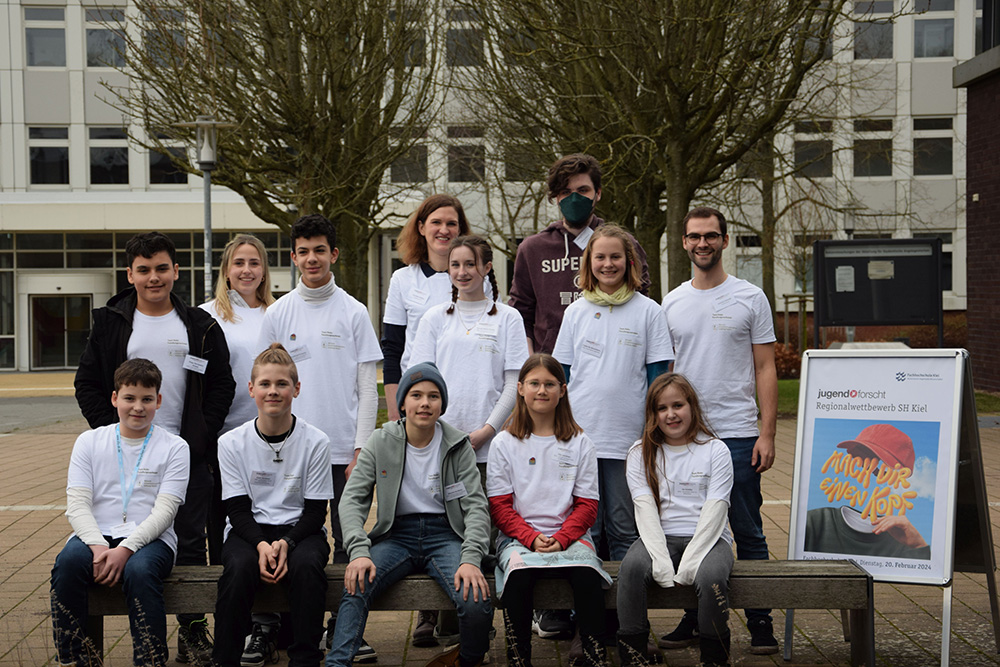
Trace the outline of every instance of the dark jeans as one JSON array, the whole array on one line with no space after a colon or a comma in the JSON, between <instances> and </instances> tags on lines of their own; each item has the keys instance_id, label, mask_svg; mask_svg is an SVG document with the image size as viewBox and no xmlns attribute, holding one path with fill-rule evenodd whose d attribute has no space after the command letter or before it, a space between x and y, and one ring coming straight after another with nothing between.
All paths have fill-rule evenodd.
<instances>
[{"instance_id":1,"label":"dark jeans","mask_svg":"<svg viewBox=\"0 0 1000 667\"><path fill-rule=\"evenodd\" d=\"M516 646L522 659L528 661L530 657L533 590L539 578L560 578L569 580L573 593L576 618L581 635L601 638L605 632L604 581L600 575L588 567L566 567L562 568L531 568L519 570L510 573L505 583L502 599L510 626L507 630L508 636Z\"/></svg>"},{"instance_id":2,"label":"dark jeans","mask_svg":"<svg viewBox=\"0 0 1000 667\"><path fill-rule=\"evenodd\" d=\"M178 541L176 565L206 565L206 532L214 488L214 480L212 470L206 462L192 463L185 501L178 510L174 523L174 528ZM177 614L177 622L186 626L192 622L204 618L204 613Z\"/></svg>"},{"instance_id":3,"label":"dark jeans","mask_svg":"<svg viewBox=\"0 0 1000 667\"><path fill-rule=\"evenodd\" d=\"M598 458L599 505L597 517L590 531L599 556L603 557L602 540L606 540L608 550L606 559L622 561L630 546L639 538L634 516L634 508L626 477L625 460L605 459Z\"/></svg>"},{"instance_id":4,"label":"dark jeans","mask_svg":"<svg viewBox=\"0 0 1000 667\"><path fill-rule=\"evenodd\" d=\"M760 510L763 501L761 491L761 474L757 472L751 462L756 437L725 438L724 441L730 450L734 472L733 485L730 497L729 522L736 545L737 558L741 560L767 560L769 556ZM747 619L763 618L770 619L770 609L745 609Z\"/></svg>"},{"instance_id":5,"label":"dark jeans","mask_svg":"<svg viewBox=\"0 0 1000 667\"><path fill-rule=\"evenodd\" d=\"M489 634L492 627L492 605L488 598L475 601L470 591L467 600L463 600L463 591L456 591L454 584L455 573L461 564L462 541L453 531L444 515L415 514L396 517L390 535L370 548L370 557L376 567L375 580L366 584L363 592L358 589L355 595L349 595L345 589L341 601L331 648L326 657L326 667L350 667L360 646L371 603L385 588L414 572L424 572L433 578L449 596L458 610L460 633L460 657L470 663L477 663L484 657L489 645Z\"/></svg>"},{"instance_id":6,"label":"dark jeans","mask_svg":"<svg viewBox=\"0 0 1000 667\"><path fill-rule=\"evenodd\" d=\"M329 555L329 547L325 535L320 531L299 542L288 558L288 572L279 583L285 586L290 604L293 641L288 650L289 665L315 667L322 658L322 651L318 648L323 630L323 619L327 587L325 568ZM243 650L245 637L251 630L251 610L257 589L262 585L256 548L231 532L223 546L222 555L224 569L218 583L218 594L215 612L215 642L212 659L221 667L238 667ZM261 525L265 538L271 543L287 534L289 526Z\"/></svg>"},{"instance_id":7,"label":"dark jeans","mask_svg":"<svg viewBox=\"0 0 1000 667\"><path fill-rule=\"evenodd\" d=\"M174 554L167 544L158 539L140 549L127 560L122 576L122 586L128 606L130 627L133 643L134 665L162 665L167 661L166 622L163 597L163 580L172 570ZM60 663L84 665L99 663L100 657L93 655L93 647L85 645L86 623L88 608L88 588L93 582L93 551L75 535L67 543L57 557L51 573L51 596L54 639ZM106 536L112 546L117 546L122 540L111 540Z\"/></svg>"},{"instance_id":8,"label":"dark jeans","mask_svg":"<svg viewBox=\"0 0 1000 667\"><path fill-rule=\"evenodd\" d=\"M348 465L334 464L331 466L334 491L334 496L330 501L330 520L332 535L334 540L333 563L348 563L349 559L343 544L343 536L339 518L339 505L347 480L345 474Z\"/></svg>"}]
</instances>

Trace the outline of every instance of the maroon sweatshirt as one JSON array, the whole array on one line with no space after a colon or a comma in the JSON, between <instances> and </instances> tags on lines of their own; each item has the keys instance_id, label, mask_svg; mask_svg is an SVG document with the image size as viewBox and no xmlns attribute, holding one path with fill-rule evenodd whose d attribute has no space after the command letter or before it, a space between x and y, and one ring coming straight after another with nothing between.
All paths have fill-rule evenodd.
<instances>
[{"instance_id":1,"label":"maroon sweatshirt","mask_svg":"<svg viewBox=\"0 0 1000 667\"><path fill-rule=\"evenodd\" d=\"M579 285L579 271L583 251L574 242L575 237L566 230L564 220L549 225L546 229L523 240L517 250L512 284L508 304L519 311L523 319L527 337L532 340L535 352L551 353L554 348L565 310L571 303L581 296ZM646 255L643 249L633 237L642 267L642 294L646 293L650 284ZM594 229L606 222L595 215L589 226Z\"/></svg>"}]
</instances>

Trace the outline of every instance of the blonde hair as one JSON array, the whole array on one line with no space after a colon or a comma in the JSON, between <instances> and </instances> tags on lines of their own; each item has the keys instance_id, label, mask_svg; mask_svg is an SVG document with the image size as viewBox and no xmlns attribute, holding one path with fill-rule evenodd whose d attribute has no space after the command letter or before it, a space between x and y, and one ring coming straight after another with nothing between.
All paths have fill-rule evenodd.
<instances>
[{"instance_id":1,"label":"blonde hair","mask_svg":"<svg viewBox=\"0 0 1000 667\"><path fill-rule=\"evenodd\" d=\"M270 277L266 249L262 241L252 234L239 234L230 240L224 248L221 260L215 295L215 310L224 321L231 322L238 322L228 292L230 288L228 274L236 250L243 245L251 245L256 249L260 257L263 270L262 279L256 290L256 295L264 309L275 301L270 289Z\"/></svg>"},{"instance_id":2,"label":"blonde hair","mask_svg":"<svg viewBox=\"0 0 1000 667\"><path fill-rule=\"evenodd\" d=\"M458 236L464 236L470 234L470 226L461 203L456 197L446 194L435 194L426 198L408 219L398 236L396 242L396 247L400 260L407 265L411 265L428 260L428 250L425 237L420 233L420 223L425 223L428 217L435 211L441 208L450 207L455 209L458 219Z\"/></svg>"},{"instance_id":3,"label":"blonde hair","mask_svg":"<svg viewBox=\"0 0 1000 667\"><path fill-rule=\"evenodd\" d=\"M296 365L284 346L277 342L270 343L270 346L257 356L254 361L251 372L250 381L255 382L258 369L261 365L271 364L286 366L294 385L299 381Z\"/></svg>"},{"instance_id":4,"label":"blonde hair","mask_svg":"<svg viewBox=\"0 0 1000 667\"><path fill-rule=\"evenodd\" d=\"M656 378L649 387L645 405L645 425L641 440L641 451L645 477L658 508L660 504L659 483L656 467L659 448L665 443L665 437L659 427L657 416L657 404L660 394L670 386L676 386L690 406L691 423L684 437L689 443L703 444L708 441L699 440L700 434L716 437L702 412L697 392L686 377L677 373L666 373Z\"/></svg>"},{"instance_id":5,"label":"blonde hair","mask_svg":"<svg viewBox=\"0 0 1000 667\"><path fill-rule=\"evenodd\" d=\"M634 291L639 291L642 286L641 271L637 253L634 242L630 234L622 227L612 224L604 224L595 229L584 251L580 265L579 284L581 290L592 291L597 289L597 281L593 274L591 266L592 249L595 242L600 238L616 238L622 242L626 261L624 284Z\"/></svg>"}]
</instances>

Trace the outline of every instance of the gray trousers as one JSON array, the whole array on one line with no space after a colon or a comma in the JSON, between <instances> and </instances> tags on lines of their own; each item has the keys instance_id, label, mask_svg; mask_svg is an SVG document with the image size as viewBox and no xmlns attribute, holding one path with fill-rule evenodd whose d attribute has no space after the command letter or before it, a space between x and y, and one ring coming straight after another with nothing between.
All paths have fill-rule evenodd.
<instances>
[{"instance_id":1,"label":"gray trousers","mask_svg":"<svg viewBox=\"0 0 1000 667\"><path fill-rule=\"evenodd\" d=\"M725 639L729 637L728 618L728 582L734 561L732 549L728 542L720 538L703 560L696 575L694 585L698 600L698 614L699 634L706 638ZM648 633L647 587L655 584L652 578L652 561L640 538L633 543L621 563L617 583L617 608L620 627L619 633L624 636ZM675 568L679 565L681 557L692 537L667 537L667 546Z\"/></svg>"}]
</instances>

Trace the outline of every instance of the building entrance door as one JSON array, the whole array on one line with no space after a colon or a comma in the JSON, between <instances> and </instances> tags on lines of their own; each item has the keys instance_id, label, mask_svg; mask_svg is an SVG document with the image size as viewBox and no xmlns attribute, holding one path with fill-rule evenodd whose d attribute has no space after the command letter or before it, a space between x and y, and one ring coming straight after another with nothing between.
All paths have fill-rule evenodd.
<instances>
[{"instance_id":1,"label":"building entrance door","mask_svg":"<svg viewBox=\"0 0 1000 667\"><path fill-rule=\"evenodd\" d=\"M92 297L89 293L80 295L29 295L31 328L30 349L30 370L72 369L76 368L90 331L90 316L92 304Z\"/></svg>"}]
</instances>

